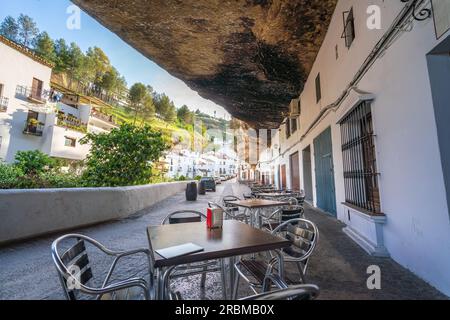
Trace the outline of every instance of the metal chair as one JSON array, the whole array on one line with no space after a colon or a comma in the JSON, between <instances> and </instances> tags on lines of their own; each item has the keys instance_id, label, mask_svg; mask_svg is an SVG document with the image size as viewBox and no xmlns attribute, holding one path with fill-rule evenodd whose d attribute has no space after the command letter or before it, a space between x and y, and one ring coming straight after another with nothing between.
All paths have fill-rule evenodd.
<instances>
[{"instance_id":1,"label":"metal chair","mask_svg":"<svg viewBox=\"0 0 450 320\"><path fill-rule=\"evenodd\" d=\"M78 300L78 295L83 294L93 297L100 300L127 300L142 299L149 300L154 297L154 280L153 275L154 257L152 252L147 249L140 249L129 251L114 251L110 250L95 240L83 235L75 234L69 234L56 239L51 246L52 257L55 265L65 294L68 300ZM148 271L149 275L148 280L136 277L131 277L127 279L111 283L111 278L118 263L122 258L143 253L148 263ZM106 255L114 258L107 274L102 283L99 287L95 287L90 284L94 279L94 277L85 244L89 244L96 248ZM61 251L62 242L71 241L76 243L66 250Z\"/></svg>"},{"instance_id":2,"label":"metal chair","mask_svg":"<svg viewBox=\"0 0 450 320\"><path fill-rule=\"evenodd\" d=\"M319 237L319 232L315 224L310 221L303 219L293 219L283 223L273 230L272 234L280 236L292 242L292 245L285 249L281 250L282 257L285 263L296 263L300 277L299 282L287 277L283 280L288 284L306 283L306 273L310 256L311 256L317 244ZM236 298L239 282L239 276L243 279L257 295L257 289L263 288L266 276L274 273L274 270L277 270L277 257L273 257L270 261L252 259L248 260L242 259L235 264L235 268L238 274L235 280L233 297Z\"/></svg>"},{"instance_id":3,"label":"metal chair","mask_svg":"<svg viewBox=\"0 0 450 320\"><path fill-rule=\"evenodd\" d=\"M314 285L297 285L299 286L294 286L284 289L264 293L241 299L240 301L276 301L285 300L306 301L315 300L319 295L320 291L318 287Z\"/></svg>"},{"instance_id":4,"label":"metal chair","mask_svg":"<svg viewBox=\"0 0 450 320\"><path fill-rule=\"evenodd\" d=\"M209 261L205 262L178 266L165 271L162 287L165 288L165 295L172 299L173 295L169 288L171 279L173 279L202 274L200 287L205 289L206 281L206 277L207 273L216 272L221 272L222 281L224 289L224 298L226 294L225 291L226 290L224 273L224 266L222 261ZM168 214L161 224L163 225L168 224L173 224L190 223L201 222L202 220L206 220L206 215L200 212L191 210L182 210Z\"/></svg>"},{"instance_id":5,"label":"metal chair","mask_svg":"<svg viewBox=\"0 0 450 320\"><path fill-rule=\"evenodd\" d=\"M294 219L304 218L304 208L299 205L296 198L288 197L284 198L280 198L279 201L287 202L288 204L276 210L270 214L262 217L262 228L270 232L271 232L282 223Z\"/></svg>"},{"instance_id":6,"label":"metal chair","mask_svg":"<svg viewBox=\"0 0 450 320\"><path fill-rule=\"evenodd\" d=\"M222 209L225 215L225 220L235 220L243 222L248 223L249 219L249 218L245 213L241 213L238 211L232 210L229 208L214 202L209 202L208 205L211 208L218 208Z\"/></svg>"}]
</instances>

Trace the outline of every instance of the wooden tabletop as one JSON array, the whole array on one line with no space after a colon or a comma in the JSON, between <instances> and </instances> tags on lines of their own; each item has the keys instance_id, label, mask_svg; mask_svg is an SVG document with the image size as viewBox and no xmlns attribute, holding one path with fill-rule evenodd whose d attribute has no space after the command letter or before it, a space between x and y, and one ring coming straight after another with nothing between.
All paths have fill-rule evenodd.
<instances>
[{"instance_id":1,"label":"wooden tabletop","mask_svg":"<svg viewBox=\"0 0 450 320\"><path fill-rule=\"evenodd\" d=\"M270 207L284 206L284 205L288 204L288 202L280 201L276 201L260 199L249 199L251 200L247 200L231 201L227 203L232 204L236 206L245 208L250 209L254 209Z\"/></svg>"},{"instance_id":2,"label":"wooden tabletop","mask_svg":"<svg viewBox=\"0 0 450 320\"><path fill-rule=\"evenodd\" d=\"M155 251L155 267L157 268L174 266L191 263L243 255L285 248L291 245L290 241L270 234L252 227L243 223L231 220L224 221L223 229L208 230L205 222L157 226L149 226L147 231L151 247L154 251L191 242L205 249L203 252L170 259L161 258Z\"/></svg>"}]
</instances>

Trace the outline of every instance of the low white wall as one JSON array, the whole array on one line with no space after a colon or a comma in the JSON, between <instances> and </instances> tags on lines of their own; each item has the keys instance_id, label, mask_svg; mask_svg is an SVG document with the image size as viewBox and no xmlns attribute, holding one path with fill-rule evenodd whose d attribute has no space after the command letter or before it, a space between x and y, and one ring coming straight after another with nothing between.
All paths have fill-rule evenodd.
<instances>
[{"instance_id":1,"label":"low white wall","mask_svg":"<svg viewBox=\"0 0 450 320\"><path fill-rule=\"evenodd\" d=\"M177 182L142 186L117 188L50 189L28 190L0 190L0 244L20 240L37 236L127 217L150 206L186 189L187 182Z\"/></svg>"}]
</instances>

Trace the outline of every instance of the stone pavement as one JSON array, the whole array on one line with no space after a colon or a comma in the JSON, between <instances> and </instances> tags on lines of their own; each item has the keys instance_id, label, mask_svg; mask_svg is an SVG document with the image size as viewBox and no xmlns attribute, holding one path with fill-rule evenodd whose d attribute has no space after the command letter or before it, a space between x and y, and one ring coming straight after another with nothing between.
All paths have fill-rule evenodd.
<instances>
[{"instance_id":1,"label":"stone pavement","mask_svg":"<svg viewBox=\"0 0 450 320\"><path fill-rule=\"evenodd\" d=\"M343 225L334 219L309 206L306 210L306 217L316 223L320 231L320 241L311 261L307 276L308 282L316 284L322 289L320 299L446 299L447 297L390 259L370 257L342 232ZM64 299L57 274L51 259L50 248L52 241L59 235L54 235L0 248L0 299ZM209 193L194 203L186 202L183 194L178 194L155 205L127 219L116 221L74 231L94 238L110 248L127 250L139 247L147 247L146 226L154 224L159 224L168 213L182 209L205 211L208 201L218 201L225 195L233 194L241 197L246 188L235 183L227 183L219 186L216 193ZM221 299L220 279L216 274L208 275L205 291L199 290L200 276L176 281L173 286L187 299ZM137 258L131 258L124 261L117 270L119 275L142 275L145 271L145 260ZM370 265L378 265L381 269L381 290L368 290L366 283L368 276L366 272ZM91 252L94 275L102 275L110 262L97 252ZM251 292L242 284L240 288L240 296L248 296ZM293 272L297 269L287 266L287 272Z\"/></svg>"}]
</instances>

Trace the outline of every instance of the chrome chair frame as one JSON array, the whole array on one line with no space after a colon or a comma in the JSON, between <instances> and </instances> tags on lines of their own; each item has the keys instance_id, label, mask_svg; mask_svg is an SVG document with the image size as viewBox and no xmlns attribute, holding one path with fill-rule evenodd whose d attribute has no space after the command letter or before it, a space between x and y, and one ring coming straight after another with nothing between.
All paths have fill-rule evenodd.
<instances>
[{"instance_id":1,"label":"chrome chair frame","mask_svg":"<svg viewBox=\"0 0 450 320\"><path fill-rule=\"evenodd\" d=\"M236 220L242 222L248 223L249 219L249 217L244 213L235 214L233 211L226 207L215 202L208 202L208 206L211 208L215 208L214 207L222 209L224 211L226 220Z\"/></svg>"},{"instance_id":2,"label":"chrome chair frame","mask_svg":"<svg viewBox=\"0 0 450 320\"><path fill-rule=\"evenodd\" d=\"M248 297L240 299L240 301L256 301L260 300L264 301L295 300L302 300L306 301L311 300L316 300L320 293L320 289L315 285L299 285L290 287L286 286L283 280L276 275L271 275L266 278L267 283L270 281L275 284L279 289L274 291L268 292L266 291L263 293Z\"/></svg>"},{"instance_id":3,"label":"chrome chair frame","mask_svg":"<svg viewBox=\"0 0 450 320\"><path fill-rule=\"evenodd\" d=\"M286 253L285 249L278 251L270 252L271 259L268 263L264 262L266 270L265 275L266 278L271 275L277 270L276 265L280 266L280 258L285 263L296 263L300 276L301 283L306 283L306 273L308 266L309 259L317 245L319 238L319 231L314 223L305 219L292 219L281 224L271 232L274 235L279 235L287 226L292 225L305 224L312 228L313 238L310 242L308 250L300 257L295 257ZM239 276L249 285L251 290L256 294L258 294L257 289L262 289L266 290L264 283L252 282L245 274L241 268L242 264L242 260L240 260L234 266L237 273L235 280L233 298L236 299L239 283ZM284 270L278 269L278 274L283 280L284 274ZM274 252L276 256L275 258Z\"/></svg>"},{"instance_id":4,"label":"chrome chair frame","mask_svg":"<svg viewBox=\"0 0 450 320\"><path fill-rule=\"evenodd\" d=\"M96 300L107 294L113 294L118 291L126 289L139 288L143 290L145 299L148 300L155 298L154 275L154 260L153 253L148 249L139 249L128 251L114 251L107 248L97 241L84 235L76 234L67 234L55 240L52 244L51 250L52 254L52 258L56 267L65 295L68 300L76 300L74 291L78 290L84 294L92 296L96 296ZM58 248L61 242L68 239L73 239L78 242L83 242L84 249L80 254L87 251L84 243L89 243L104 253L109 256L115 257L103 282L101 288L94 288L86 285L86 283L81 283L77 276L72 274L70 270L77 262L67 265L62 261L62 257L69 252L72 247L61 255L59 253ZM147 257L149 274L148 282L142 278L135 277L109 284L112 275L120 259L137 254L143 254ZM68 280L78 289L73 290L68 288ZM77 255L69 263L79 256Z\"/></svg>"}]
</instances>

